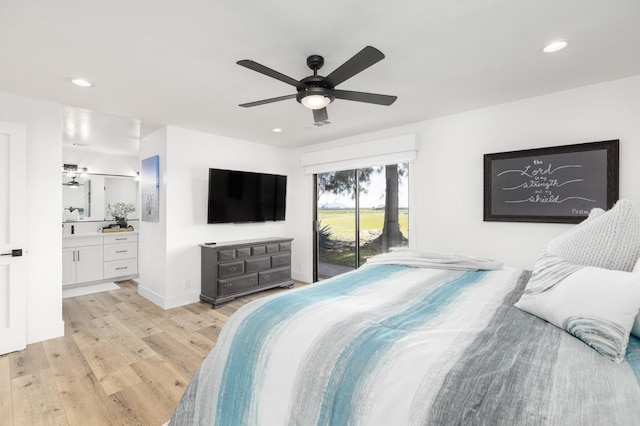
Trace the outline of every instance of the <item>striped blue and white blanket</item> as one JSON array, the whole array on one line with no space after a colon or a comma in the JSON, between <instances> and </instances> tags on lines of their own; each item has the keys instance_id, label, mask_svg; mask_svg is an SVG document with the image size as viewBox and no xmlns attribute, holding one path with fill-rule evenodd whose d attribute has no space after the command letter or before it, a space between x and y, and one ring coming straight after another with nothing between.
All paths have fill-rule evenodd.
<instances>
[{"instance_id":1,"label":"striped blue and white blanket","mask_svg":"<svg viewBox=\"0 0 640 426\"><path fill-rule=\"evenodd\" d=\"M173 425L509 425L638 424L640 420L640 341L632 337L625 363L615 364L565 332L512 306L524 289L530 273L510 268L488 271L451 270L376 264L332 279L252 302L237 311L224 326L215 347L192 379L169 424Z\"/></svg>"}]
</instances>

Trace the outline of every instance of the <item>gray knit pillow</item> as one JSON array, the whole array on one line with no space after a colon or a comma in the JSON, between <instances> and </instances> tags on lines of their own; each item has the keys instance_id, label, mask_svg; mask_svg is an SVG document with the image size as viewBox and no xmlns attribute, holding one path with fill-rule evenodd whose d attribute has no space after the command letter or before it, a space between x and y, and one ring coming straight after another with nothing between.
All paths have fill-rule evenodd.
<instances>
[{"instance_id":1,"label":"gray knit pillow","mask_svg":"<svg viewBox=\"0 0 640 426\"><path fill-rule=\"evenodd\" d=\"M547 248L547 252L558 256L567 261L583 265L630 272L640 256L640 217L635 210L631 201L622 199L617 202L611 209L605 212L597 210L584 221L549 242Z\"/></svg>"}]
</instances>

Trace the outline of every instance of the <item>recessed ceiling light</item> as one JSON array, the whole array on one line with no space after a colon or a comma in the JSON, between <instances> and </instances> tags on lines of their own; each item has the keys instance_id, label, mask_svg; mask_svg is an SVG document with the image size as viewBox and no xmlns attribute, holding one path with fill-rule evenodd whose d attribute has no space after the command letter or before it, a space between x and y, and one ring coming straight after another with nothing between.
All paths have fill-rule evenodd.
<instances>
[{"instance_id":1,"label":"recessed ceiling light","mask_svg":"<svg viewBox=\"0 0 640 426\"><path fill-rule=\"evenodd\" d=\"M557 40L547 45L543 48L543 52L548 53L550 53L558 51L564 49L567 45L568 44L566 40Z\"/></svg>"},{"instance_id":2,"label":"recessed ceiling light","mask_svg":"<svg viewBox=\"0 0 640 426\"><path fill-rule=\"evenodd\" d=\"M280 133L284 130L280 128L272 128L272 132L276 133Z\"/></svg>"},{"instance_id":3,"label":"recessed ceiling light","mask_svg":"<svg viewBox=\"0 0 640 426\"><path fill-rule=\"evenodd\" d=\"M92 87L93 85L92 83L84 79L78 78L76 78L71 80L71 82L75 85L82 87Z\"/></svg>"}]
</instances>

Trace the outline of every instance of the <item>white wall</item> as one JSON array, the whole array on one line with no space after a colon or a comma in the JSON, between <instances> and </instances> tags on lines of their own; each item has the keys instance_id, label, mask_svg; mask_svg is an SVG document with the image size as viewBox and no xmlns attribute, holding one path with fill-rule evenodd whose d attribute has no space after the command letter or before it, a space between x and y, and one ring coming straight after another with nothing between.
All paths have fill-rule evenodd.
<instances>
[{"instance_id":1,"label":"white wall","mask_svg":"<svg viewBox=\"0 0 640 426\"><path fill-rule=\"evenodd\" d=\"M162 150L161 143L155 143L160 149L148 150L149 141L143 140L141 144L141 159L159 153L162 179L161 192L160 224L140 222L141 256L148 265L141 263L139 293L161 306L168 308L199 300L200 286L200 244L209 241L228 241L277 236L286 237L291 235L289 229L296 216L295 204L301 202L291 195L295 179L288 179L287 212L287 221L279 222L207 225L208 169L213 168L222 168L289 175L294 171L297 158L292 151L261 144L227 138L175 127L165 128L166 153ZM300 276L298 242L294 240L292 255L292 276ZM157 241L163 233L166 234L166 247L162 253L162 244ZM159 271L161 259L166 261L165 271ZM154 242L149 242L147 238L153 238Z\"/></svg>"},{"instance_id":2,"label":"white wall","mask_svg":"<svg viewBox=\"0 0 640 426\"><path fill-rule=\"evenodd\" d=\"M497 258L510 265L531 269L540 249L544 248L549 240L568 229L572 225L556 224L513 223L483 222L483 154L490 153L616 139L620 139L620 197L631 199L640 210L640 169L635 165L640 156L640 76L628 78L532 98L345 139L298 150L299 153L348 144L375 140L414 132L418 135L420 146L417 159L410 169L410 215L413 219L410 231L410 244L414 247L435 251ZM302 258L312 260L311 234L306 230L313 214L310 203L303 213L305 218L295 225L294 233L298 241L306 240L300 249L304 251ZM299 168L300 179L306 180L303 199L309 200L311 188L310 178L303 178Z\"/></svg>"},{"instance_id":3,"label":"white wall","mask_svg":"<svg viewBox=\"0 0 640 426\"><path fill-rule=\"evenodd\" d=\"M62 107L56 104L8 95L0 94L0 121L16 122L25 124L27 129L27 245L26 249L27 273L27 343L32 343L63 335L64 331L64 324L62 320L62 277L61 226L62 190L60 175L62 160Z\"/></svg>"},{"instance_id":4,"label":"white wall","mask_svg":"<svg viewBox=\"0 0 640 426\"><path fill-rule=\"evenodd\" d=\"M139 268L138 293L161 307L165 307L166 284L167 232L167 223L166 207L167 201L166 192L167 170L167 128L161 128L142 140L140 144L140 160L159 155L160 189L159 199L160 209L159 222L147 222L140 220L139 225L139 236L138 247L139 251L138 264Z\"/></svg>"}]
</instances>

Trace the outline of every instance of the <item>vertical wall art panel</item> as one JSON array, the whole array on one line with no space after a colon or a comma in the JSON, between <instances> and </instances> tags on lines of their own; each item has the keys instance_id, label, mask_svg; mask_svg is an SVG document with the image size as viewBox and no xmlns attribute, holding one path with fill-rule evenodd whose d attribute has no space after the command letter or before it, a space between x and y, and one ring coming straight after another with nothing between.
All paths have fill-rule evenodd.
<instances>
[{"instance_id":1,"label":"vertical wall art panel","mask_svg":"<svg viewBox=\"0 0 640 426\"><path fill-rule=\"evenodd\" d=\"M159 222L159 199L160 189L159 166L159 157L158 155L142 160L141 175L141 197L142 221L151 222Z\"/></svg>"}]
</instances>

